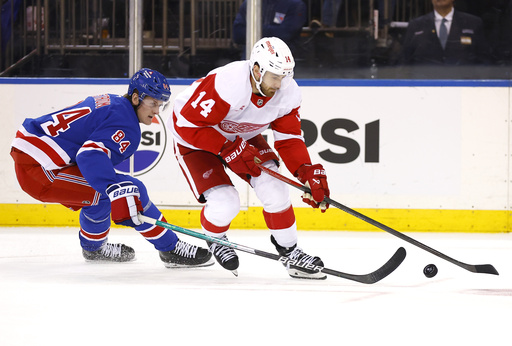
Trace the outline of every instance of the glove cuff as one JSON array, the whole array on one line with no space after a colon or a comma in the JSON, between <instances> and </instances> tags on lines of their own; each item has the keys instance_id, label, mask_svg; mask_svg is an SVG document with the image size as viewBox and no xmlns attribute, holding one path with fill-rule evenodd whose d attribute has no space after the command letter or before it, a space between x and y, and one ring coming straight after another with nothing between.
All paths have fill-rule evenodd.
<instances>
[{"instance_id":1,"label":"glove cuff","mask_svg":"<svg viewBox=\"0 0 512 346\"><path fill-rule=\"evenodd\" d=\"M110 185L107 187L106 192L111 202L116 200L120 198L124 198L130 196L135 196L140 197L140 195L138 187L129 181L122 182Z\"/></svg>"}]
</instances>

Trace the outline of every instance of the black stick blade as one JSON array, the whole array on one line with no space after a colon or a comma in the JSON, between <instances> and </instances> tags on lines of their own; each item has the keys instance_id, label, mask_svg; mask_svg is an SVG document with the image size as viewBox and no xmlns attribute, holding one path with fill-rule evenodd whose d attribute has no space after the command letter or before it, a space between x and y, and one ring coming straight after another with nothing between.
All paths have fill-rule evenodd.
<instances>
[{"instance_id":1,"label":"black stick blade","mask_svg":"<svg viewBox=\"0 0 512 346\"><path fill-rule=\"evenodd\" d=\"M479 273L484 273L488 274L499 275L498 271L495 268L495 267L489 264L485 264L483 265L475 265L474 268L475 269L474 272Z\"/></svg>"},{"instance_id":2,"label":"black stick blade","mask_svg":"<svg viewBox=\"0 0 512 346\"><path fill-rule=\"evenodd\" d=\"M401 246L395 253L389 261L384 264L381 268L374 272L372 276L374 281L375 282L379 281L386 277L390 274L403 262L406 257L406 250Z\"/></svg>"},{"instance_id":3,"label":"black stick blade","mask_svg":"<svg viewBox=\"0 0 512 346\"><path fill-rule=\"evenodd\" d=\"M401 246L394 254L385 264L375 271L371 273L360 275L353 274L343 273L326 268L321 271L324 273L340 277L358 282L366 284L373 284L383 279L393 272L396 268L397 269L404 260L406 256L406 250Z\"/></svg>"}]
</instances>

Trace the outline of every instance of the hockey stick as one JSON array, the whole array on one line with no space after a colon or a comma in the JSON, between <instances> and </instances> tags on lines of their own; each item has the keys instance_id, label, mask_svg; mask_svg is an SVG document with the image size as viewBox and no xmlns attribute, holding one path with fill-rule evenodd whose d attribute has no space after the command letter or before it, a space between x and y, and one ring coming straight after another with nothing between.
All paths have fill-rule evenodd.
<instances>
[{"instance_id":1,"label":"hockey stick","mask_svg":"<svg viewBox=\"0 0 512 346\"><path fill-rule=\"evenodd\" d=\"M381 267L375 271L368 274L359 275L355 274L349 274L319 266L300 264L288 258L288 257L266 252L228 241L213 237L187 229L161 221L139 214L139 219L143 222L152 224L197 238L216 243L234 249L281 262L285 265L289 264L290 266L319 271L331 275L358 282L366 284L372 284L381 280L390 274L402 263L406 256L406 250L401 246L390 259Z\"/></svg>"},{"instance_id":2,"label":"hockey stick","mask_svg":"<svg viewBox=\"0 0 512 346\"><path fill-rule=\"evenodd\" d=\"M496 269L491 264L475 265L467 264L454 259L420 242L383 224L342 204L325 196L324 201L344 211L349 214L358 218L397 237L418 247L445 260L474 273L483 273L499 275ZM262 165L255 160L256 165L264 172L304 192L311 193L310 189L305 186L274 171Z\"/></svg>"}]
</instances>

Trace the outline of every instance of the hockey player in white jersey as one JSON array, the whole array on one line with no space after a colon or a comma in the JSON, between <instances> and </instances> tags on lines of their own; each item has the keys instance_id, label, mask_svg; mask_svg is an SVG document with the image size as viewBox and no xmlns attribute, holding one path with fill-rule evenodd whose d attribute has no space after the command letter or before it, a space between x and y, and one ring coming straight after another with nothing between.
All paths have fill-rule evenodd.
<instances>
[{"instance_id":1,"label":"hockey player in white jersey","mask_svg":"<svg viewBox=\"0 0 512 346\"><path fill-rule=\"evenodd\" d=\"M125 262L135 259L135 249L123 244L114 244L107 241L110 230L111 218L117 224L133 227L159 251L159 255L166 267L197 267L215 264L208 249L197 247L180 240L173 231L139 221L138 213L164 221L163 215L151 201L143 183L134 177L117 173L113 167L134 154L140 142L141 130L139 123L149 125L163 104L168 102L171 92L165 77L157 71L144 68L133 75L126 96L106 94L88 97L73 106L34 119L26 118L12 143L11 155L14 159L17 178L23 190L37 200L48 203L59 203L75 211L80 210L80 226L79 237L83 255L87 261Z\"/></svg>"},{"instance_id":2,"label":"hockey player in white jersey","mask_svg":"<svg viewBox=\"0 0 512 346\"><path fill-rule=\"evenodd\" d=\"M271 241L281 256L287 256L304 264L323 266L321 258L307 254L297 246L297 227L288 187L282 182L262 172L253 159L260 159L264 166L277 171L279 159L261 133L271 125L275 142L274 146L290 172L311 189L312 194L303 195L304 202L325 212L328 206L323 200L329 193L325 171L321 164L312 164L301 132L300 119L301 91L293 77L295 62L288 46L279 38L271 37L262 39L255 44L249 60L234 62L213 70L205 77L198 80L176 97L172 116L166 122L174 136L175 155L197 200L204 204L201 214L201 223L204 233L212 237L225 238L231 222L240 210L239 195L225 170L225 165L252 186L263 205L263 215L271 234ZM214 243L208 243L216 259L224 268L233 271L236 275L240 260L233 249ZM324 279L326 274L295 268L287 268L290 275L297 278Z\"/></svg>"}]
</instances>

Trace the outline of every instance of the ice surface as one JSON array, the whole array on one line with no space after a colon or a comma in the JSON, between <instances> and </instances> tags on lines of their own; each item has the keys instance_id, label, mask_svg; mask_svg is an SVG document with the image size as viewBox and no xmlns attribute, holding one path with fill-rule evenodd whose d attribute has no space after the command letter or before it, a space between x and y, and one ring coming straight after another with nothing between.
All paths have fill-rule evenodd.
<instances>
[{"instance_id":1,"label":"ice surface","mask_svg":"<svg viewBox=\"0 0 512 346\"><path fill-rule=\"evenodd\" d=\"M299 244L307 253L321 256L326 267L347 273L362 274L376 270L402 245L409 255L397 270L379 283L366 285L332 276L323 281L291 279L279 262L240 252L239 278L217 265L195 269L165 269L153 247L132 229L111 229L110 242L122 242L135 248L138 260L132 263L110 264L86 263L81 254L77 228L0 228L0 346L24 345L275 345L511 345L510 320L512 309L512 234L476 234L406 233L412 237L455 259L472 264L493 264L501 276L471 273L384 232L299 232ZM275 252L267 231L231 230L228 234L230 241L268 252ZM429 279L422 274L424 266L432 262L440 269L436 277ZM180 234L181 239L204 246L204 241Z\"/></svg>"}]
</instances>

